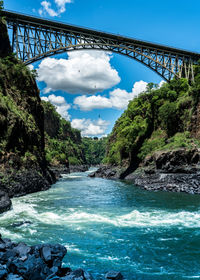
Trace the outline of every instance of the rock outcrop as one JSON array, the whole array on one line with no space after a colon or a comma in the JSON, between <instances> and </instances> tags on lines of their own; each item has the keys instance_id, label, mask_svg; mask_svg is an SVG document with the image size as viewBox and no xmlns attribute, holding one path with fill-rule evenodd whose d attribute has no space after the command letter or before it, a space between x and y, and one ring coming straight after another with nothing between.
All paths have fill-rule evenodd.
<instances>
[{"instance_id":1,"label":"rock outcrop","mask_svg":"<svg viewBox=\"0 0 200 280\"><path fill-rule=\"evenodd\" d=\"M11 207L11 201L7 193L2 191L0 191L0 214L10 209Z\"/></svg>"},{"instance_id":2,"label":"rock outcrop","mask_svg":"<svg viewBox=\"0 0 200 280\"><path fill-rule=\"evenodd\" d=\"M8 210L11 204L7 197L19 196L24 194L47 189L55 180L55 176L48 168L45 157L44 128L44 113L34 75L23 63L19 61L12 55L6 26L1 18L0 27L0 132L0 190L8 195L1 196L0 205L1 213L3 209Z\"/></svg>"},{"instance_id":3,"label":"rock outcrop","mask_svg":"<svg viewBox=\"0 0 200 280\"><path fill-rule=\"evenodd\" d=\"M199 149L194 149L190 150L184 149L179 149L172 151L163 151L157 152L152 155L147 157L140 166L140 167L130 174L124 179L131 182L136 185L141 187L147 190L155 191L159 191L183 192L191 194L200 194L200 153ZM109 179L119 179L123 171L120 167L103 166L95 172L89 175L91 177L99 177Z\"/></svg>"},{"instance_id":4,"label":"rock outcrop","mask_svg":"<svg viewBox=\"0 0 200 280\"><path fill-rule=\"evenodd\" d=\"M63 259L67 252L66 248L59 244L52 245L50 244L46 244L31 246L29 246L24 243L17 243L13 242L9 239L3 239L0 234L0 279L3 280L93 280L92 275L86 271L80 268L73 271L68 267L63 267L62 264ZM106 274L105 279L122 280L123 278L121 272L111 271Z\"/></svg>"},{"instance_id":5,"label":"rock outcrop","mask_svg":"<svg viewBox=\"0 0 200 280\"><path fill-rule=\"evenodd\" d=\"M199 163L200 157L200 153L199 149L194 149L190 150L184 149L179 149L174 151L166 152L166 151L154 153L153 155L146 158L140 168L128 176L127 175L126 180L131 180L135 184L140 186L147 190L160 190L176 192L183 192L193 194L200 194L200 167Z\"/></svg>"}]
</instances>

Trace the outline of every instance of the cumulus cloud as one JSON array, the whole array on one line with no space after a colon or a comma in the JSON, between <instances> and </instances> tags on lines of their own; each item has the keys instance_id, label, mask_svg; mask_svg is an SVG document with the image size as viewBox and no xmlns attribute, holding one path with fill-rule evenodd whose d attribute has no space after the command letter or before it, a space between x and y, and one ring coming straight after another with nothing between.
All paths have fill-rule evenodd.
<instances>
[{"instance_id":1,"label":"cumulus cloud","mask_svg":"<svg viewBox=\"0 0 200 280\"><path fill-rule=\"evenodd\" d=\"M46 14L46 13L51 16L53 17L58 16L58 12L57 12L53 9L51 7L51 3L48 1L42 1L41 4L42 7L39 9L39 14L42 16Z\"/></svg>"},{"instance_id":2,"label":"cumulus cloud","mask_svg":"<svg viewBox=\"0 0 200 280\"><path fill-rule=\"evenodd\" d=\"M167 82L163 80L158 84L158 88L162 87L162 86Z\"/></svg>"},{"instance_id":3,"label":"cumulus cloud","mask_svg":"<svg viewBox=\"0 0 200 280\"><path fill-rule=\"evenodd\" d=\"M69 120L70 120L70 116L68 112L68 108L69 110L71 106L67 103L64 97L60 96L56 96L53 94L46 97L41 97L41 99L45 101L49 101L51 103L56 107L56 110L64 119Z\"/></svg>"},{"instance_id":4,"label":"cumulus cloud","mask_svg":"<svg viewBox=\"0 0 200 280\"><path fill-rule=\"evenodd\" d=\"M109 93L109 98L98 95L96 96L85 96L87 95L79 96L74 99L74 104L78 106L81 110L85 111L89 111L95 109L115 108L116 109L125 109L130 101L140 93L146 90L147 84L147 83L143 81L140 81L135 83L131 92L130 93L125 90L120 89L118 88Z\"/></svg>"},{"instance_id":5,"label":"cumulus cloud","mask_svg":"<svg viewBox=\"0 0 200 280\"><path fill-rule=\"evenodd\" d=\"M42 16L47 14L53 17L54 17L58 16L66 11L66 4L68 3L72 3L72 0L54 0L54 2L56 5L56 10L52 8L52 5L50 1L47 1L45 0L41 2L41 8L39 10L39 14Z\"/></svg>"},{"instance_id":6,"label":"cumulus cloud","mask_svg":"<svg viewBox=\"0 0 200 280\"><path fill-rule=\"evenodd\" d=\"M58 13L60 14L65 12L66 11L66 7L65 7L67 3L72 3L72 0L55 0L55 2L58 8Z\"/></svg>"},{"instance_id":7,"label":"cumulus cloud","mask_svg":"<svg viewBox=\"0 0 200 280\"><path fill-rule=\"evenodd\" d=\"M107 53L100 51L75 51L68 53L68 59L63 59L47 58L43 60L39 66L38 71L38 80L46 83L46 88L44 89L44 93L60 90L73 94L93 94L104 90L112 87L120 82L120 78L117 71L113 69L110 63L111 55Z\"/></svg>"},{"instance_id":8,"label":"cumulus cloud","mask_svg":"<svg viewBox=\"0 0 200 280\"><path fill-rule=\"evenodd\" d=\"M78 96L78 97L74 99L74 104L79 106L81 110L85 111L89 111L95 109L100 109L111 108L112 106L110 99L99 95L95 96L88 96L84 95L82 96Z\"/></svg>"},{"instance_id":9,"label":"cumulus cloud","mask_svg":"<svg viewBox=\"0 0 200 280\"><path fill-rule=\"evenodd\" d=\"M31 64L29 64L28 67L30 70L34 70L34 66Z\"/></svg>"},{"instance_id":10,"label":"cumulus cloud","mask_svg":"<svg viewBox=\"0 0 200 280\"><path fill-rule=\"evenodd\" d=\"M73 119L71 123L72 127L77 129L81 130L81 135L84 136L90 136L88 137L94 136L105 135L105 131L107 130L109 123L108 121L100 119L96 120L87 119L83 118L84 119Z\"/></svg>"}]
</instances>

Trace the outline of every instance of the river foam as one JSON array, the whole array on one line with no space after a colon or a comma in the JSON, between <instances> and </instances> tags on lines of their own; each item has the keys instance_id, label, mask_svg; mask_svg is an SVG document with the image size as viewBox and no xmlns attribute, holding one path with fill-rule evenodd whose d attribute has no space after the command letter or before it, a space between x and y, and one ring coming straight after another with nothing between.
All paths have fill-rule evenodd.
<instances>
[{"instance_id":1,"label":"river foam","mask_svg":"<svg viewBox=\"0 0 200 280\"><path fill-rule=\"evenodd\" d=\"M68 225L77 224L81 225L94 223L99 224L109 224L116 227L170 227L178 226L190 228L196 228L200 227L200 212L195 212L183 211L172 213L160 210L156 211L141 212L137 210L134 210L124 215L115 215L105 212L98 214L77 210L73 208L69 208L65 213L46 211L41 213L36 210L36 204L30 203L26 203L14 200L13 205L13 209L7 212L1 216L1 222L4 221L13 220L19 217L22 219L38 221L38 222L53 225Z\"/></svg>"},{"instance_id":2,"label":"river foam","mask_svg":"<svg viewBox=\"0 0 200 280\"><path fill-rule=\"evenodd\" d=\"M13 209L0 216L0 232L6 237L31 244L47 242L52 243L60 243L68 249L68 255L64 261L66 266L76 268L80 266L92 272L98 271L100 275L95 275L98 280L108 269L121 270L128 280L131 280L133 275L138 279L145 280L169 280L198 279L200 274L199 264L200 260L200 229L200 199L196 196L168 193L152 193L122 182L110 181L96 178L92 179L86 177L88 173L75 173L66 175L49 190L13 199Z\"/></svg>"}]
</instances>

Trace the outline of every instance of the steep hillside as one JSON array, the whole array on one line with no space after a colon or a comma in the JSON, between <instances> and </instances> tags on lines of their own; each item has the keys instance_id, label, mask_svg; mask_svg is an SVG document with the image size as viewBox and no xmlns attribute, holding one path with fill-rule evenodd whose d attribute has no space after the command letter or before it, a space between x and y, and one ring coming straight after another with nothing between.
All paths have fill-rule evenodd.
<instances>
[{"instance_id":1,"label":"steep hillside","mask_svg":"<svg viewBox=\"0 0 200 280\"><path fill-rule=\"evenodd\" d=\"M142 186L150 184L149 188L155 188L162 185L162 189L169 189L170 184L174 186L169 190L178 191L190 191L194 193L200 193L199 175L200 143L200 65L194 66L195 78L195 82L190 85L186 79L173 80L169 83L163 84L161 88L153 84L149 84L147 90L129 103L128 108L116 122L112 132L108 139L107 154L104 161L108 164L115 168L110 171L107 167L97 172L96 176L122 178L120 179L128 178L133 180L137 184ZM161 176L161 173L166 174L193 174L193 177L183 176L177 180L177 176ZM182 187L176 187L179 185L178 181L182 181ZM191 184L194 185L191 190Z\"/></svg>"},{"instance_id":2,"label":"steep hillside","mask_svg":"<svg viewBox=\"0 0 200 280\"><path fill-rule=\"evenodd\" d=\"M79 165L86 164L85 154L84 153L80 131L71 127L71 124L60 116L56 111L55 107L50 103L42 100L42 104L44 109L44 118L45 140L46 159L52 166L64 165L67 167L70 165Z\"/></svg>"},{"instance_id":3,"label":"steep hillside","mask_svg":"<svg viewBox=\"0 0 200 280\"><path fill-rule=\"evenodd\" d=\"M178 80L174 80L169 83L165 83L161 88L157 88L157 86L152 84L148 85L147 91L142 94L130 102L127 109L117 121L109 138L108 145L107 162L111 164L133 164L136 169L139 163L147 156L158 150L167 150L176 149L181 147L190 148L198 146L200 138L198 129L199 121L199 112L200 66L195 66L195 83L191 86L189 85L187 80L183 78Z\"/></svg>"},{"instance_id":4,"label":"steep hillside","mask_svg":"<svg viewBox=\"0 0 200 280\"><path fill-rule=\"evenodd\" d=\"M10 51L9 43L6 26L2 20L0 24L0 111L0 191L6 192L11 197L46 189L48 188L54 179L50 171L48 170L45 158L44 143L44 113L34 75L24 64L16 60Z\"/></svg>"}]
</instances>

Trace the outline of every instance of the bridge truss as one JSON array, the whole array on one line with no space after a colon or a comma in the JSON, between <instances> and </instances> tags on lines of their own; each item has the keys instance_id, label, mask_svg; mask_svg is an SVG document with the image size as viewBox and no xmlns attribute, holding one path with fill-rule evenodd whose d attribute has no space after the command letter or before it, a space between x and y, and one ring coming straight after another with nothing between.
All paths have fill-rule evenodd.
<instances>
[{"instance_id":1,"label":"bridge truss","mask_svg":"<svg viewBox=\"0 0 200 280\"><path fill-rule=\"evenodd\" d=\"M148 67L160 75L164 80L169 81L174 77L180 78L185 77L191 81L194 79L193 66L200 58L200 54L156 44L141 41L108 33L101 32L89 29L47 20L30 16L15 13L8 11L0 11L0 16L6 18L8 27L11 31L11 43L13 52L27 65L49 56L75 50L91 50L91 49L107 51L121 54L136 60Z\"/></svg>"}]
</instances>

